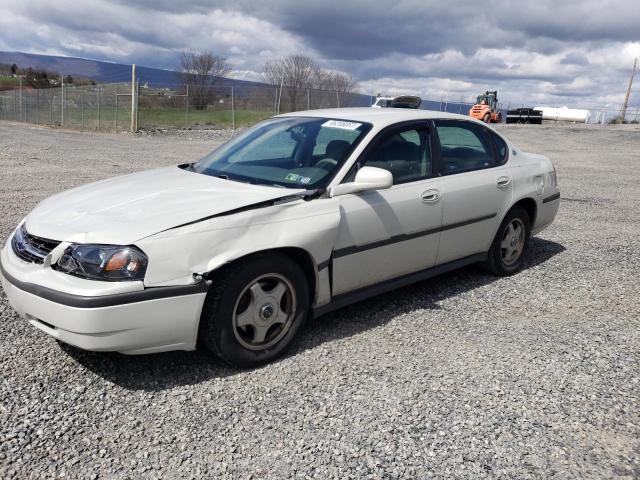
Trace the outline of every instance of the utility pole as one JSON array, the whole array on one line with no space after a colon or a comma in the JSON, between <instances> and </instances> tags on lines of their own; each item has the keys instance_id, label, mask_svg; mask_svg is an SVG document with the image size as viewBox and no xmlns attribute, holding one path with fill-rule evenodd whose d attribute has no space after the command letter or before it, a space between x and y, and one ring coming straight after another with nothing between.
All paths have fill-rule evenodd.
<instances>
[{"instance_id":1,"label":"utility pole","mask_svg":"<svg viewBox=\"0 0 640 480\"><path fill-rule=\"evenodd\" d=\"M134 63L132 66L131 95L131 133L135 133L136 129L136 117L137 113L136 111L137 107L136 88L136 67Z\"/></svg>"},{"instance_id":2,"label":"utility pole","mask_svg":"<svg viewBox=\"0 0 640 480\"><path fill-rule=\"evenodd\" d=\"M20 99L19 104L19 109L20 113L19 118L20 122L22 119L22 97L23 99L22 92L22 78L20 78L19 81L19 95Z\"/></svg>"},{"instance_id":3,"label":"utility pole","mask_svg":"<svg viewBox=\"0 0 640 480\"><path fill-rule=\"evenodd\" d=\"M636 70L637 64L637 58L635 58L632 73L630 78L629 83L624 102L620 115L620 119L623 123L625 120L625 118L632 86Z\"/></svg>"}]
</instances>

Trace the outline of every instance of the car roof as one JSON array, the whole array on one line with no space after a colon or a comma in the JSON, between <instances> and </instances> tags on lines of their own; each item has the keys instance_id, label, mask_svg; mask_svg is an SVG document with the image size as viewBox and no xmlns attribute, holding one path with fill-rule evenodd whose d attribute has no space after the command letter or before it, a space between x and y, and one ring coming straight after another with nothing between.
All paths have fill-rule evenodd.
<instances>
[{"instance_id":1,"label":"car roof","mask_svg":"<svg viewBox=\"0 0 640 480\"><path fill-rule=\"evenodd\" d=\"M456 114L436 111L417 109L397 108L382 108L361 107L357 108L338 108L311 110L294 112L278 115L278 117L300 117L327 118L350 121L371 123L376 127L382 127L404 121L427 119L454 119L472 121L478 123L477 120L465 115Z\"/></svg>"}]
</instances>

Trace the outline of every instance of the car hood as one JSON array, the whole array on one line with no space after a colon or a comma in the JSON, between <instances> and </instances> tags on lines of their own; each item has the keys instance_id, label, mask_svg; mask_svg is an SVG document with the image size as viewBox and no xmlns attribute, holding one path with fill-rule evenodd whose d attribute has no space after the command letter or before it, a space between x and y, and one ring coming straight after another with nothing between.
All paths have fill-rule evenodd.
<instances>
[{"instance_id":1,"label":"car hood","mask_svg":"<svg viewBox=\"0 0 640 480\"><path fill-rule=\"evenodd\" d=\"M127 244L164 230L210 216L305 191L247 184L213 177L184 170L174 166L127 175L82 186L53 196L40 203L26 218L26 230L33 235L54 240L85 243Z\"/></svg>"}]
</instances>

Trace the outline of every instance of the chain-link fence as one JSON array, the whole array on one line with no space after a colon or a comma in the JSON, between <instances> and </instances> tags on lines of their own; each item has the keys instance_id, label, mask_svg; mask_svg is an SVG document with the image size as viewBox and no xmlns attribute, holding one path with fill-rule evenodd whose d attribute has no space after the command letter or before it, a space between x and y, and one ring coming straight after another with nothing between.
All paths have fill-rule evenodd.
<instances>
[{"instance_id":1,"label":"chain-link fence","mask_svg":"<svg viewBox=\"0 0 640 480\"><path fill-rule=\"evenodd\" d=\"M110 84L108 85L82 86L68 86L44 89L35 89L25 88L12 90L0 91L0 119L83 130L94 130L117 131L129 130L131 123L131 90L129 85L123 84Z\"/></svg>"},{"instance_id":2,"label":"chain-link fence","mask_svg":"<svg viewBox=\"0 0 640 480\"><path fill-rule=\"evenodd\" d=\"M118 131L130 131L133 125L134 129L209 128L237 128L247 126L274 115L295 111L338 107L371 106L376 97L356 93L250 84L238 84L231 86L176 86L172 88L153 88L137 85L132 101L131 83L81 86L70 85L45 89L24 88L0 91L0 119L83 130ZM462 98L457 102L450 102L444 97L439 101L423 100L421 108L452 113L467 114L473 103ZM619 116L620 111L609 107L589 107L591 114L588 123L606 123ZM640 121L640 114L638 107L628 108L626 121ZM503 120L508 108L516 108L521 105L502 104Z\"/></svg>"},{"instance_id":3,"label":"chain-link fence","mask_svg":"<svg viewBox=\"0 0 640 480\"><path fill-rule=\"evenodd\" d=\"M173 89L136 86L133 106L131 84L107 84L87 86L68 86L44 89L23 88L12 90L0 91L0 119L83 130L130 131L133 123L134 129L203 128L235 128L247 126L277 114L300 110L355 106L370 106L371 96L343 92L256 85L191 87L183 86Z\"/></svg>"},{"instance_id":4,"label":"chain-link fence","mask_svg":"<svg viewBox=\"0 0 640 480\"><path fill-rule=\"evenodd\" d=\"M190 86L175 90L138 88L138 126L145 129L164 128L190 128L194 127L213 128L236 128L246 126L280 113L312 109L370 105L370 97L360 94L310 89L281 88L274 86L240 86L209 87L201 88Z\"/></svg>"}]
</instances>

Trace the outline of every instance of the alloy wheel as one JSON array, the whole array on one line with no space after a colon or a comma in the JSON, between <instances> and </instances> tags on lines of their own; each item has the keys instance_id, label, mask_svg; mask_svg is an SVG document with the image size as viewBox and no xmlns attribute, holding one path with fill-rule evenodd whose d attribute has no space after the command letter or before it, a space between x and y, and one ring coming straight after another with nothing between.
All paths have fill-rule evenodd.
<instances>
[{"instance_id":1,"label":"alloy wheel","mask_svg":"<svg viewBox=\"0 0 640 480\"><path fill-rule=\"evenodd\" d=\"M514 218L507 226L504 231L502 240L500 245L502 260L506 266L510 266L517 262L523 251L525 244L525 228L524 224L520 218Z\"/></svg>"},{"instance_id":2,"label":"alloy wheel","mask_svg":"<svg viewBox=\"0 0 640 480\"><path fill-rule=\"evenodd\" d=\"M235 304L233 318L233 328L236 338L243 347L252 350L265 350L277 344L286 334L290 328L296 313L296 293L294 287L284 276L274 273L270 273L259 276L247 284L239 296Z\"/></svg>"}]
</instances>

